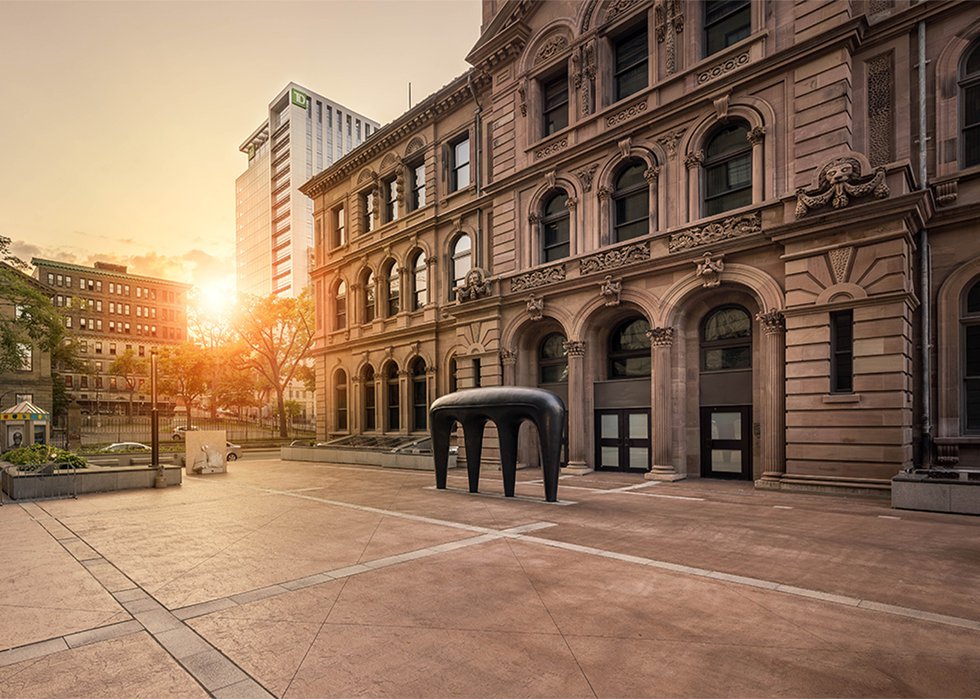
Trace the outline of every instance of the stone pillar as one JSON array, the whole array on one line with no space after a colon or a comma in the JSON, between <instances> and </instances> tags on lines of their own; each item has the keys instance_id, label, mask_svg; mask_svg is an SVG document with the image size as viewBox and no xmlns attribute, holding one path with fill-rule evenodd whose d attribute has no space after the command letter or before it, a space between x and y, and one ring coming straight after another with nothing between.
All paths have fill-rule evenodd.
<instances>
[{"instance_id":1,"label":"stone pillar","mask_svg":"<svg viewBox=\"0 0 980 699\"><path fill-rule=\"evenodd\" d=\"M600 186L597 190L597 196L599 204L599 238L596 242L598 247L602 247L611 243L610 218L610 206L609 201L612 190L606 186Z\"/></svg>"},{"instance_id":2,"label":"stone pillar","mask_svg":"<svg viewBox=\"0 0 980 699\"><path fill-rule=\"evenodd\" d=\"M406 434L410 431L411 397L410 393L412 386L410 372L404 369L398 371L399 399L399 427L398 432L401 434Z\"/></svg>"},{"instance_id":3,"label":"stone pillar","mask_svg":"<svg viewBox=\"0 0 980 699\"><path fill-rule=\"evenodd\" d=\"M594 470L588 465L587 452L587 413L589 403L586 396L585 361L585 353L586 345L584 341L566 341L565 346L568 362L568 445L568 463L564 470L566 474L583 475Z\"/></svg>"},{"instance_id":4,"label":"stone pillar","mask_svg":"<svg viewBox=\"0 0 980 699\"><path fill-rule=\"evenodd\" d=\"M647 334L651 341L652 378L651 387L651 432L652 468L644 477L649 480L672 481L684 479L686 474L679 473L674 469L672 460L671 425L671 354L674 331L673 327L656 327L649 330Z\"/></svg>"},{"instance_id":5,"label":"stone pillar","mask_svg":"<svg viewBox=\"0 0 980 699\"><path fill-rule=\"evenodd\" d=\"M752 144L752 200L753 204L758 204L765 200L765 173L763 155L763 145L764 137L766 132L764 127L758 126L753 128L748 132L747 137L748 141Z\"/></svg>"},{"instance_id":6,"label":"stone pillar","mask_svg":"<svg viewBox=\"0 0 980 699\"><path fill-rule=\"evenodd\" d=\"M516 369L517 359L517 351L510 349L499 350L503 369L503 375L502 379L503 385L513 386L517 385Z\"/></svg>"},{"instance_id":7,"label":"stone pillar","mask_svg":"<svg viewBox=\"0 0 980 699\"><path fill-rule=\"evenodd\" d=\"M658 181L660 170L660 166L653 166L646 169L644 173L644 177L648 184L648 221L652 222L652 228L655 230L660 230L658 191L659 192Z\"/></svg>"},{"instance_id":8,"label":"stone pillar","mask_svg":"<svg viewBox=\"0 0 980 699\"><path fill-rule=\"evenodd\" d=\"M761 430L762 482L768 485L776 485L785 472L785 319L783 313L775 309L764 312L760 312L755 316L762 326L763 332L763 340L761 361L763 374L763 388L760 423Z\"/></svg>"},{"instance_id":9,"label":"stone pillar","mask_svg":"<svg viewBox=\"0 0 980 699\"><path fill-rule=\"evenodd\" d=\"M685 163L688 173L688 220L693 220L701 218L702 214L700 204L700 181L701 167L704 157L704 152L699 150L691 153L685 157Z\"/></svg>"},{"instance_id":10,"label":"stone pillar","mask_svg":"<svg viewBox=\"0 0 980 699\"><path fill-rule=\"evenodd\" d=\"M362 392L363 388L362 384L362 380L360 376L353 376L351 382L351 391L348 397L348 427L350 434L359 434L363 432L362 417Z\"/></svg>"}]
</instances>

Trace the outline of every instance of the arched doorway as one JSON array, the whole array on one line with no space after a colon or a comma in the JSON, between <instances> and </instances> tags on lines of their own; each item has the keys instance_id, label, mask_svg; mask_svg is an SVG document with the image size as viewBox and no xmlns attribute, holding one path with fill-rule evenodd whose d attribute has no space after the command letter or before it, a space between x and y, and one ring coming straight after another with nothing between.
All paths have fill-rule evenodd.
<instances>
[{"instance_id":1,"label":"arched doorway","mask_svg":"<svg viewBox=\"0 0 980 699\"><path fill-rule=\"evenodd\" d=\"M648 332L650 328L647 319L633 315L617 323L609 337L607 348L606 380L595 383L595 468L601 470L647 472L650 468L650 418L651 342Z\"/></svg>"},{"instance_id":2,"label":"arched doorway","mask_svg":"<svg viewBox=\"0 0 980 699\"><path fill-rule=\"evenodd\" d=\"M752 320L748 311L739 305L725 305L712 309L705 317L700 328L699 362L700 366L700 389L701 477L752 480L751 439L752 409Z\"/></svg>"}]
</instances>

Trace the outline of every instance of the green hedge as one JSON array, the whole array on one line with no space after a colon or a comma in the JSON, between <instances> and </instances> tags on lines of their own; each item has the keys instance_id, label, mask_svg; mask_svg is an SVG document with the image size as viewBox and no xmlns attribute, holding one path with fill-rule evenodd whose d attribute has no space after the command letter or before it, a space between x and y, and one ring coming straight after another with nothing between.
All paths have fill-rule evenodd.
<instances>
[{"instance_id":1,"label":"green hedge","mask_svg":"<svg viewBox=\"0 0 980 699\"><path fill-rule=\"evenodd\" d=\"M69 451L43 444L35 444L11 450L3 454L3 459L10 463L18 466L20 471L29 471L36 470L42 466L54 462L58 468L86 468L87 464L86 460L82 457Z\"/></svg>"}]
</instances>

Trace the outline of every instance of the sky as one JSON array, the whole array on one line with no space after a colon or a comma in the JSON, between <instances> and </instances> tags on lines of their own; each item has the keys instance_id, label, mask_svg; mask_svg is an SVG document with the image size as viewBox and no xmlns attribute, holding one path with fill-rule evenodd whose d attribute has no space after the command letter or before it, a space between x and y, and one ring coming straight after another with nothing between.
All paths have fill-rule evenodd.
<instances>
[{"instance_id":1,"label":"sky","mask_svg":"<svg viewBox=\"0 0 980 699\"><path fill-rule=\"evenodd\" d=\"M324 1L12 2L0 0L0 233L13 240L12 251L27 261L36 256L88 265L98 260L127 264L130 272L188 282L202 287L234 285L235 179L246 169L247 157L237 148L267 117L268 104L290 80L384 124L408 110L408 82L415 104L469 68L464 58L479 37L480 0L334 0Z\"/></svg>"}]
</instances>

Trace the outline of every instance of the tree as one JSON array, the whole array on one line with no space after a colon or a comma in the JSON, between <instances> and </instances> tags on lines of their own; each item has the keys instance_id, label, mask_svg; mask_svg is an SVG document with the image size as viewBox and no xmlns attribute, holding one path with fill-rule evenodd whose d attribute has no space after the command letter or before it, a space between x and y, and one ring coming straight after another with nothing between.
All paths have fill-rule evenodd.
<instances>
[{"instance_id":1,"label":"tree","mask_svg":"<svg viewBox=\"0 0 980 699\"><path fill-rule=\"evenodd\" d=\"M314 310L312 298L307 290L297 298L272 296L264 297L245 296L239 305L240 310L235 326L243 344L242 365L258 373L272 388L276 396L277 412L281 437L288 437L288 426L284 395L288 384L298 376L299 369L308 363L307 354L314 341Z\"/></svg>"},{"instance_id":2,"label":"tree","mask_svg":"<svg viewBox=\"0 0 980 699\"><path fill-rule=\"evenodd\" d=\"M139 379L148 375L146 358L138 357L132 349L127 349L109 365L108 370L110 374L123 377L129 394L129 415L133 416L133 409L134 395L138 386Z\"/></svg>"},{"instance_id":3,"label":"tree","mask_svg":"<svg viewBox=\"0 0 980 699\"><path fill-rule=\"evenodd\" d=\"M164 394L180 400L187 407L187 427L191 425L192 408L206 389L206 381L208 373L209 355L208 351L190 342L186 342L174 347L168 347L161 351L158 364L158 390Z\"/></svg>"},{"instance_id":4,"label":"tree","mask_svg":"<svg viewBox=\"0 0 980 699\"><path fill-rule=\"evenodd\" d=\"M51 353L53 363L73 355L70 334L65 327L64 318L53 305L41 286L23 272L28 266L9 251L11 239L0 235L0 300L12 306L15 311L11 314L0 314L0 373L19 369L24 359L23 348L35 344L43 351Z\"/></svg>"}]
</instances>

